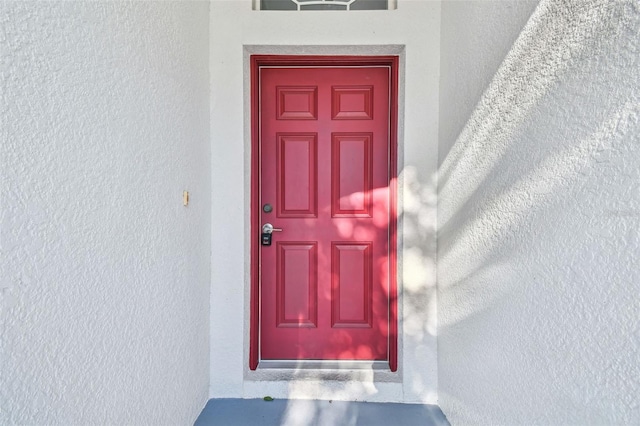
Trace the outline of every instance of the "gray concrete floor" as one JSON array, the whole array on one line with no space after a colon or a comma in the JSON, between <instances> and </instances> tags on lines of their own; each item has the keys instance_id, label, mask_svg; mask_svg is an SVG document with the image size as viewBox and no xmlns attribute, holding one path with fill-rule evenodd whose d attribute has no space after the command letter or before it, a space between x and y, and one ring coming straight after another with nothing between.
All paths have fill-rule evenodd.
<instances>
[{"instance_id":1,"label":"gray concrete floor","mask_svg":"<svg viewBox=\"0 0 640 426\"><path fill-rule=\"evenodd\" d=\"M196 421L195 426L296 426L343 426L431 426L450 425L440 409L434 405L357 402L304 400L283 400L265 401L261 399L210 399Z\"/></svg>"}]
</instances>

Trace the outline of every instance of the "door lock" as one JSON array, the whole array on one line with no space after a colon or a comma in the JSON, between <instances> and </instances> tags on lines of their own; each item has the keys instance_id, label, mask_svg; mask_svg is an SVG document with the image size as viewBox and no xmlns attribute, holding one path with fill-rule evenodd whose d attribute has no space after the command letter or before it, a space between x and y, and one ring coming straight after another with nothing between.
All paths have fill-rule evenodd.
<instances>
[{"instance_id":1,"label":"door lock","mask_svg":"<svg viewBox=\"0 0 640 426\"><path fill-rule=\"evenodd\" d=\"M265 223L262 227L261 241L261 245L266 246L271 246L272 242L272 233L275 232L282 232L282 228L274 228L274 226L270 223Z\"/></svg>"}]
</instances>

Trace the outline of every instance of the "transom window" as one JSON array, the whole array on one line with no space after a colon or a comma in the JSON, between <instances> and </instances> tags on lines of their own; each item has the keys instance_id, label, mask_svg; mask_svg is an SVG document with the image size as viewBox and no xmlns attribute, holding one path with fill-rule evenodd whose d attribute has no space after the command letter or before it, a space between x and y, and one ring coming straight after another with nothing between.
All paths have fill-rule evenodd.
<instances>
[{"instance_id":1,"label":"transom window","mask_svg":"<svg viewBox=\"0 0 640 426\"><path fill-rule=\"evenodd\" d=\"M282 11L311 11L341 10L345 11L356 10L386 10L395 9L395 4L397 0L254 0L255 8L259 10Z\"/></svg>"}]
</instances>

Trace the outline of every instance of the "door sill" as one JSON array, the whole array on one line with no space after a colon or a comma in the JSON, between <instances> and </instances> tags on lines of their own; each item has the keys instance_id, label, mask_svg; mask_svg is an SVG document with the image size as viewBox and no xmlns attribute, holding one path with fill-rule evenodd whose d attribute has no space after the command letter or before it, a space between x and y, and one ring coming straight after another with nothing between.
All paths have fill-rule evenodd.
<instances>
[{"instance_id":1,"label":"door sill","mask_svg":"<svg viewBox=\"0 0 640 426\"><path fill-rule=\"evenodd\" d=\"M373 361L339 360L259 360L258 369L289 369L294 370L305 369L328 370L373 370L390 371L389 361Z\"/></svg>"}]
</instances>

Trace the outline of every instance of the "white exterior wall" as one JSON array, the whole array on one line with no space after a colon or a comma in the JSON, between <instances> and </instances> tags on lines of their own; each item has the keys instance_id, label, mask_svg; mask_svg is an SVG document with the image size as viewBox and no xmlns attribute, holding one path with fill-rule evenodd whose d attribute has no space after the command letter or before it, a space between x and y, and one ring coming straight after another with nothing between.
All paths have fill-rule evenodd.
<instances>
[{"instance_id":1,"label":"white exterior wall","mask_svg":"<svg viewBox=\"0 0 640 426\"><path fill-rule=\"evenodd\" d=\"M0 424L65 425L96 424L192 424L207 400L208 390L210 243L210 168L208 114L208 4L179 2L0 2L0 118L0 192L1 246L0 269ZM191 204L185 208L182 204L182 190L191 191Z\"/></svg>"},{"instance_id":2,"label":"white exterior wall","mask_svg":"<svg viewBox=\"0 0 640 426\"><path fill-rule=\"evenodd\" d=\"M640 424L640 286L640 63L640 9L637 1L542 0L486 91L440 169L438 211L439 403L452 424ZM502 26L488 15L487 26ZM451 27L442 34L456 34Z\"/></svg>"},{"instance_id":3,"label":"white exterior wall","mask_svg":"<svg viewBox=\"0 0 640 426\"><path fill-rule=\"evenodd\" d=\"M259 398L268 395L279 398L306 398L437 403L437 386L435 300L435 175L437 164L438 76L439 64L439 2L401 0L395 11L355 12L254 12L249 1L215 1L211 3L211 71L212 203L213 207L212 250L211 337L216 349L211 352L211 397ZM401 229L404 237L399 246L400 333L398 373L354 372L350 373L295 371L248 371L250 238L259 236L250 235L250 171L249 56L253 53L302 54L401 54L401 66L399 158Z\"/></svg>"},{"instance_id":4,"label":"white exterior wall","mask_svg":"<svg viewBox=\"0 0 640 426\"><path fill-rule=\"evenodd\" d=\"M444 160L496 72L540 0L443 0L441 7L440 81L439 130L439 164Z\"/></svg>"}]
</instances>

